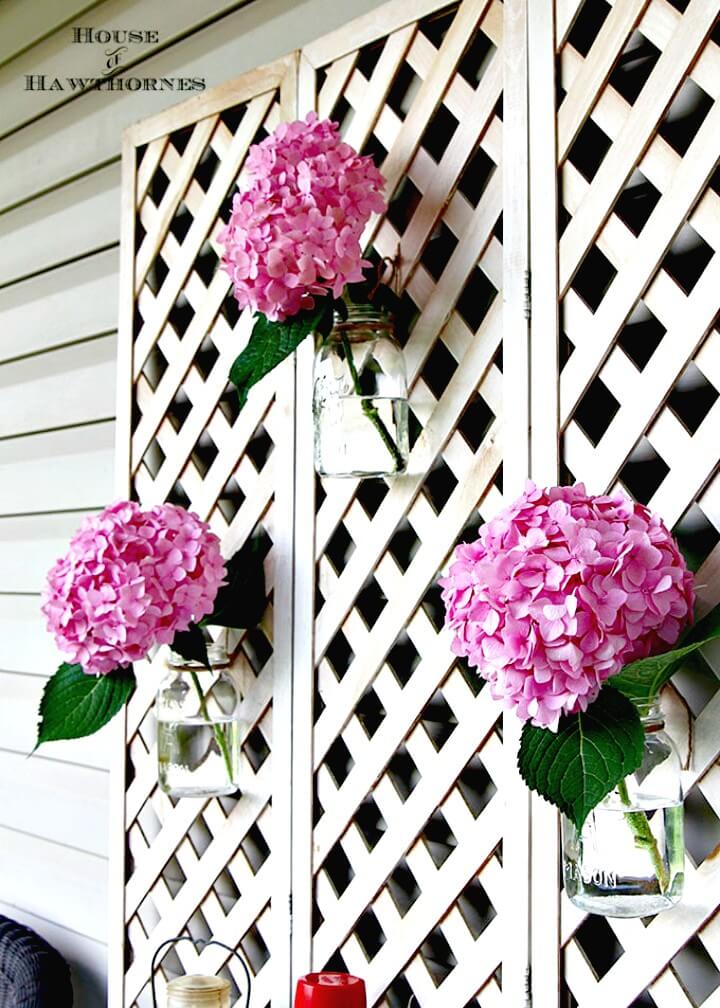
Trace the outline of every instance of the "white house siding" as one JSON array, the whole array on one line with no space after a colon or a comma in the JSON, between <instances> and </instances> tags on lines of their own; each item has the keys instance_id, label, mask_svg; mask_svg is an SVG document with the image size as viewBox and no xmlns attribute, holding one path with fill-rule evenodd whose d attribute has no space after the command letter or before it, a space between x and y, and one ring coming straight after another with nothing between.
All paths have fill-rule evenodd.
<instances>
[{"instance_id":1,"label":"white house siding","mask_svg":"<svg viewBox=\"0 0 720 1008\"><path fill-rule=\"evenodd\" d=\"M72 44L72 27L156 29L159 44L134 46L127 55L124 73L140 77L204 77L209 88L301 45L377 5L377 0L172 0L109 0L93 3L71 0L4 0L0 7L0 911L35 928L64 953L72 965L78 1008L98 1008L105 1003L106 953L109 740L105 733L73 743L54 743L30 759L38 701L46 678L57 666L58 656L39 616L39 594L45 573L84 514L99 509L113 497L113 465L116 297L119 228L120 136L126 125L189 97L175 92L24 91L25 75L45 75L47 79L101 75L103 46Z\"/></svg>"}]
</instances>

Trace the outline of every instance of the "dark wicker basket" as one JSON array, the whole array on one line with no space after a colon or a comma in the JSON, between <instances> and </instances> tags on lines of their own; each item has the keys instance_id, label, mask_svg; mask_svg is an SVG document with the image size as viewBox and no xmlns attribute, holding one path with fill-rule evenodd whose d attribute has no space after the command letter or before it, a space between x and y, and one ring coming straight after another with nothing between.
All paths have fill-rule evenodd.
<instances>
[{"instance_id":1,"label":"dark wicker basket","mask_svg":"<svg viewBox=\"0 0 720 1008\"><path fill-rule=\"evenodd\" d=\"M73 995L69 967L60 954L34 931L0 914L0 1008L73 1008Z\"/></svg>"}]
</instances>

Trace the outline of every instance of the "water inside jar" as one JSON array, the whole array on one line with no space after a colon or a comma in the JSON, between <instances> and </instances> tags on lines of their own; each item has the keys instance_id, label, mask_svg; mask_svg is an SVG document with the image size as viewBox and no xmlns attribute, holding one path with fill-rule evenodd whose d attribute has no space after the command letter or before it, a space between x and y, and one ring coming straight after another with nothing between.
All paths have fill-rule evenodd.
<instances>
[{"instance_id":1,"label":"water inside jar","mask_svg":"<svg viewBox=\"0 0 720 1008\"><path fill-rule=\"evenodd\" d=\"M350 395L334 395L315 401L314 409L316 430L315 451L316 468L320 475L351 476L381 475L404 472L409 451L408 424L408 404L406 398ZM396 450L395 454L373 419L374 410Z\"/></svg>"},{"instance_id":2,"label":"water inside jar","mask_svg":"<svg viewBox=\"0 0 720 1008\"><path fill-rule=\"evenodd\" d=\"M644 798L625 808L599 806L590 813L579 836L572 824L564 822L564 871L566 893L575 905L587 911L613 917L631 917L651 915L667 909L679 901L682 890L684 865L683 804L660 799ZM644 816L656 842L655 851L640 844L631 825L631 815Z\"/></svg>"}]
</instances>

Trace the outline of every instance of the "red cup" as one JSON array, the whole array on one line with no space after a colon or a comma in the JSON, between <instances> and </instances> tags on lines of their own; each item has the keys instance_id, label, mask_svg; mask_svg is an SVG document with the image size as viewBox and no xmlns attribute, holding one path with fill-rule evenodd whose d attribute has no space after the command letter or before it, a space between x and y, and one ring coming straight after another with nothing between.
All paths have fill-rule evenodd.
<instances>
[{"instance_id":1,"label":"red cup","mask_svg":"<svg viewBox=\"0 0 720 1008\"><path fill-rule=\"evenodd\" d=\"M297 981L294 1008L367 1008L365 982L360 978L345 973L329 972L309 973Z\"/></svg>"}]
</instances>

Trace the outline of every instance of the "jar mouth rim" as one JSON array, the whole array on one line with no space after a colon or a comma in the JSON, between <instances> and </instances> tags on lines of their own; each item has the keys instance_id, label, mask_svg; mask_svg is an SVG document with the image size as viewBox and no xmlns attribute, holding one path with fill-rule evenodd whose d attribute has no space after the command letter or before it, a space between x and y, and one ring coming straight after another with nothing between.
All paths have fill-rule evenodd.
<instances>
[{"instance_id":1,"label":"jar mouth rim","mask_svg":"<svg viewBox=\"0 0 720 1008\"><path fill-rule=\"evenodd\" d=\"M231 988L228 980L220 977L211 977L203 975L193 974L175 978L168 983L168 989L174 993L178 991L197 993L207 993L209 994L229 992Z\"/></svg>"},{"instance_id":2,"label":"jar mouth rim","mask_svg":"<svg viewBox=\"0 0 720 1008\"><path fill-rule=\"evenodd\" d=\"M186 658L171 648L167 660L167 666L173 670L201 670L208 671L207 667L199 660ZM223 645L216 642L207 644L207 654L212 669L224 669L230 667L232 663Z\"/></svg>"},{"instance_id":3,"label":"jar mouth rim","mask_svg":"<svg viewBox=\"0 0 720 1008\"><path fill-rule=\"evenodd\" d=\"M345 303L343 312L337 310L333 311L333 322L334 328L341 329L367 324L377 327L393 328L393 318L391 314L385 307L366 302L362 303Z\"/></svg>"},{"instance_id":4,"label":"jar mouth rim","mask_svg":"<svg viewBox=\"0 0 720 1008\"><path fill-rule=\"evenodd\" d=\"M225 1004L229 1004L228 998L231 990L230 982L224 978L196 975L191 975L176 978L168 983L167 990L169 996L180 1004L201 1004L206 1005L210 1008L220 1008Z\"/></svg>"},{"instance_id":5,"label":"jar mouth rim","mask_svg":"<svg viewBox=\"0 0 720 1008\"><path fill-rule=\"evenodd\" d=\"M394 327L392 320L388 317L379 316L375 318L369 317L343 320L337 316L333 324L333 329L330 335L332 339L333 334L341 333L346 334L361 330L384 331L392 331Z\"/></svg>"},{"instance_id":6,"label":"jar mouth rim","mask_svg":"<svg viewBox=\"0 0 720 1008\"><path fill-rule=\"evenodd\" d=\"M632 701L638 712L642 726L647 730L659 730L663 728L665 723L665 717L661 705L659 697L656 696L645 701L637 700Z\"/></svg>"}]
</instances>

